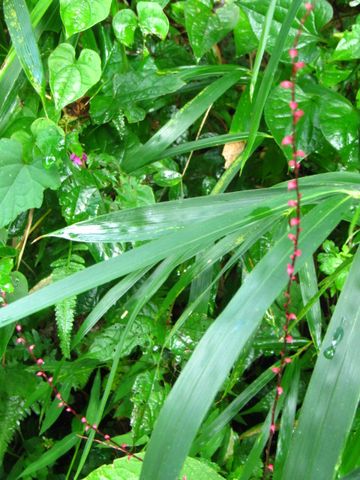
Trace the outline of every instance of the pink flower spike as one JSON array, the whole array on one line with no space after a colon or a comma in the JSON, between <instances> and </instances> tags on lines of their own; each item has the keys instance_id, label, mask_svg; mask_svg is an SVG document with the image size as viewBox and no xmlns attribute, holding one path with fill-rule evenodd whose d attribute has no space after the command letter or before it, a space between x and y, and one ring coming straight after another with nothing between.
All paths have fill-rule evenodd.
<instances>
[{"instance_id":1,"label":"pink flower spike","mask_svg":"<svg viewBox=\"0 0 360 480\"><path fill-rule=\"evenodd\" d=\"M278 367L272 367L271 369L273 373L277 374L281 372L279 371L282 370Z\"/></svg>"},{"instance_id":2,"label":"pink flower spike","mask_svg":"<svg viewBox=\"0 0 360 480\"><path fill-rule=\"evenodd\" d=\"M288 264L287 267L287 272L289 276L293 276L292 275L294 272L294 267L290 264Z\"/></svg>"},{"instance_id":3,"label":"pink flower spike","mask_svg":"<svg viewBox=\"0 0 360 480\"><path fill-rule=\"evenodd\" d=\"M280 82L280 86L285 89L292 89L294 87L294 83L288 80L287 80Z\"/></svg>"},{"instance_id":4,"label":"pink flower spike","mask_svg":"<svg viewBox=\"0 0 360 480\"><path fill-rule=\"evenodd\" d=\"M292 343L293 341L293 337L291 335L287 335L285 338L286 343Z\"/></svg>"},{"instance_id":5,"label":"pink flower spike","mask_svg":"<svg viewBox=\"0 0 360 480\"><path fill-rule=\"evenodd\" d=\"M297 180L295 179L293 179L288 182L288 190L295 190L297 187Z\"/></svg>"},{"instance_id":6,"label":"pink flower spike","mask_svg":"<svg viewBox=\"0 0 360 480\"><path fill-rule=\"evenodd\" d=\"M278 395L282 395L283 393L283 388L280 386L278 386L277 389L277 393Z\"/></svg>"},{"instance_id":7,"label":"pink flower spike","mask_svg":"<svg viewBox=\"0 0 360 480\"><path fill-rule=\"evenodd\" d=\"M271 472L275 471L274 470L274 468L273 464L269 464L267 467L267 469Z\"/></svg>"},{"instance_id":8,"label":"pink flower spike","mask_svg":"<svg viewBox=\"0 0 360 480\"><path fill-rule=\"evenodd\" d=\"M82 161L76 154L72 153L70 156L71 161L75 164L78 165L82 165Z\"/></svg>"},{"instance_id":9,"label":"pink flower spike","mask_svg":"<svg viewBox=\"0 0 360 480\"><path fill-rule=\"evenodd\" d=\"M40 366L44 364L44 360L41 358L40 358L36 361L37 365L41 365Z\"/></svg>"},{"instance_id":10,"label":"pink flower spike","mask_svg":"<svg viewBox=\"0 0 360 480\"><path fill-rule=\"evenodd\" d=\"M87 419L84 417L82 417L81 420L82 423L85 424L87 423Z\"/></svg>"},{"instance_id":11,"label":"pink flower spike","mask_svg":"<svg viewBox=\"0 0 360 480\"><path fill-rule=\"evenodd\" d=\"M291 110L295 111L298 107L298 103L295 101L290 101L289 105Z\"/></svg>"},{"instance_id":12,"label":"pink flower spike","mask_svg":"<svg viewBox=\"0 0 360 480\"><path fill-rule=\"evenodd\" d=\"M289 200L288 202L288 206L291 207L296 207L297 205L297 200Z\"/></svg>"},{"instance_id":13,"label":"pink flower spike","mask_svg":"<svg viewBox=\"0 0 360 480\"><path fill-rule=\"evenodd\" d=\"M293 143L293 137L292 135L288 135L284 137L281 143L281 144L285 146L292 145Z\"/></svg>"},{"instance_id":14,"label":"pink flower spike","mask_svg":"<svg viewBox=\"0 0 360 480\"><path fill-rule=\"evenodd\" d=\"M290 226L292 227L296 226L300 224L300 218L296 217L292 218L290 220Z\"/></svg>"},{"instance_id":15,"label":"pink flower spike","mask_svg":"<svg viewBox=\"0 0 360 480\"><path fill-rule=\"evenodd\" d=\"M303 150L298 150L295 152L295 156L303 158L307 155L306 154Z\"/></svg>"},{"instance_id":16,"label":"pink flower spike","mask_svg":"<svg viewBox=\"0 0 360 480\"><path fill-rule=\"evenodd\" d=\"M104 438L107 442L108 441L110 440L110 435L106 434L105 433Z\"/></svg>"},{"instance_id":17,"label":"pink flower spike","mask_svg":"<svg viewBox=\"0 0 360 480\"><path fill-rule=\"evenodd\" d=\"M308 12L312 11L313 9L314 8L312 3L308 2L306 4L305 2L305 7Z\"/></svg>"},{"instance_id":18,"label":"pink flower spike","mask_svg":"<svg viewBox=\"0 0 360 480\"><path fill-rule=\"evenodd\" d=\"M301 61L294 63L294 68L295 72L296 72L305 67L305 62Z\"/></svg>"},{"instance_id":19,"label":"pink flower spike","mask_svg":"<svg viewBox=\"0 0 360 480\"><path fill-rule=\"evenodd\" d=\"M271 424L270 429L271 433L275 433L276 428L275 424Z\"/></svg>"},{"instance_id":20,"label":"pink flower spike","mask_svg":"<svg viewBox=\"0 0 360 480\"><path fill-rule=\"evenodd\" d=\"M290 364L292 361L292 359L288 357L287 356L284 360L284 361L286 364Z\"/></svg>"},{"instance_id":21,"label":"pink flower spike","mask_svg":"<svg viewBox=\"0 0 360 480\"><path fill-rule=\"evenodd\" d=\"M17 324L16 326L16 330L17 332L21 332L22 330L22 329L21 325Z\"/></svg>"},{"instance_id":22,"label":"pink flower spike","mask_svg":"<svg viewBox=\"0 0 360 480\"><path fill-rule=\"evenodd\" d=\"M288 320L296 320L297 318L295 314L293 313L287 313L286 316Z\"/></svg>"},{"instance_id":23,"label":"pink flower spike","mask_svg":"<svg viewBox=\"0 0 360 480\"><path fill-rule=\"evenodd\" d=\"M289 54L290 58L294 59L295 58L298 56L298 50L296 48L292 48L289 50Z\"/></svg>"},{"instance_id":24,"label":"pink flower spike","mask_svg":"<svg viewBox=\"0 0 360 480\"><path fill-rule=\"evenodd\" d=\"M296 240L296 235L292 233L290 233L289 232L288 237L292 242L295 242Z\"/></svg>"}]
</instances>

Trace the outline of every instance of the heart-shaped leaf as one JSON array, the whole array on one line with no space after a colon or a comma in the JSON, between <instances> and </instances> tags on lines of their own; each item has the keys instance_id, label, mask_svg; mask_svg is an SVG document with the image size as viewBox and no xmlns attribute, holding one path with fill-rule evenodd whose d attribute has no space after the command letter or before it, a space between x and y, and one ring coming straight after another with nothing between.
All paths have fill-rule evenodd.
<instances>
[{"instance_id":1,"label":"heart-shaped leaf","mask_svg":"<svg viewBox=\"0 0 360 480\"><path fill-rule=\"evenodd\" d=\"M129 47L133 44L135 31L138 25L138 21L136 16L134 12L130 9L123 9L118 12L114 17L112 23L115 35L118 41L125 45Z\"/></svg>"},{"instance_id":2,"label":"heart-shaped leaf","mask_svg":"<svg viewBox=\"0 0 360 480\"><path fill-rule=\"evenodd\" d=\"M56 108L60 109L80 98L95 84L99 81L101 74L101 61L99 56L95 51L88 49L83 49L77 61L75 57L75 51L71 44L62 43L55 49L49 57L50 85L54 98Z\"/></svg>"},{"instance_id":3,"label":"heart-shaped leaf","mask_svg":"<svg viewBox=\"0 0 360 480\"><path fill-rule=\"evenodd\" d=\"M185 3L185 23L191 46L194 52L195 56L199 59L217 43L225 37L229 32L235 28L239 18L239 7L231 3L225 5L215 10L213 8L213 2L209 0L187 0Z\"/></svg>"},{"instance_id":4,"label":"heart-shaped leaf","mask_svg":"<svg viewBox=\"0 0 360 480\"><path fill-rule=\"evenodd\" d=\"M18 214L25 211L30 208L37 208L41 206L43 195L43 189L48 188L57 189L60 183L58 174L56 168L45 169L40 158L32 163L28 164L23 162L23 150L22 146L18 141L11 139L0 139L0 167L2 174L0 178L0 228L6 225L16 218Z\"/></svg>"},{"instance_id":5,"label":"heart-shaped leaf","mask_svg":"<svg viewBox=\"0 0 360 480\"><path fill-rule=\"evenodd\" d=\"M155 35L164 40L169 30L169 22L167 17L164 13L161 7L158 3L152 2L139 2L137 5L137 10L139 18L139 25L144 36L150 34Z\"/></svg>"},{"instance_id":6,"label":"heart-shaped leaf","mask_svg":"<svg viewBox=\"0 0 360 480\"><path fill-rule=\"evenodd\" d=\"M64 25L66 29L67 36L71 36L75 33L81 32L102 21L109 15L111 3L111 0L60 0L60 14Z\"/></svg>"}]
</instances>

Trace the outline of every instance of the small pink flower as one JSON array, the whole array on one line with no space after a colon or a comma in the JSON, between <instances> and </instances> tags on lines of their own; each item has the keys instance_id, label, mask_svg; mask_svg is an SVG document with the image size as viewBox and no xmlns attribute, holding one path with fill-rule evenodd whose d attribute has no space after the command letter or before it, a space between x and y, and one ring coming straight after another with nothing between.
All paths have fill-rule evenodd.
<instances>
[{"instance_id":1,"label":"small pink flower","mask_svg":"<svg viewBox=\"0 0 360 480\"><path fill-rule=\"evenodd\" d=\"M267 467L267 469L271 472L275 471L274 470L274 465L273 464L269 464Z\"/></svg>"},{"instance_id":2,"label":"small pink flower","mask_svg":"<svg viewBox=\"0 0 360 480\"><path fill-rule=\"evenodd\" d=\"M64 402L60 401L62 402L59 402L57 406L59 407L57 408L61 408L65 405Z\"/></svg>"},{"instance_id":3,"label":"small pink flower","mask_svg":"<svg viewBox=\"0 0 360 480\"><path fill-rule=\"evenodd\" d=\"M28 347L29 352L33 353L32 352L34 351L35 347L35 345L33 344Z\"/></svg>"},{"instance_id":4,"label":"small pink flower","mask_svg":"<svg viewBox=\"0 0 360 480\"><path fill-rule=\"evenodd\" d=\"M93 424L92 427L93 430L97 430L97 425L95 424Z\"/></svg>"},{"instance_id":5,"label":"small pink flower","mask_svg":"<svg viewBox=\"0 0 360 480\"><path fill-rule=\"evenodd\" d=\"M300 109L294 112L294 116L295 122L296 124L304 114L304 111Z\"/></svg>"},{"instance_id":6,"label":"small pink flower","mask_svg":"<svg viewBox=\"0 0 360 480\"><path fill-rule=\"evenodd\" d=\"M313 9L314 8L312 3L308 2L306 4L305 2L305 7L308 12L312 11Z\"/></svg>"},{"instance_id":7,"label":"small pink flower","mask_svg":"<svg viewBox=\"0 0 360 480\"><path fill-rule=\"evenodd\" d=\"M44 360L41 358L40 358L36 361L37 365L41 365L40 366L44 364Z\"/></svg>"},{"instance_id":8,"label":"small pink flower","mask_svg":"<svg viewBox=\"0 0 360 480\"><path fill-rule=\"evenodd\" d=\"M21 332L22 330L22 329L21 325L17 324L16 326L16 330L17 332Z\"/></svg>"},{"instance_id":9,"label":"small pink flower","mask_svg":"<svg viewBox=\"0 0 360 480\"><path fill-rule=\"evenodd\" d=\"M290 101L289 105L291 110L293 110L293 111L297 109L298 107L298 103L295 101Z\"/></svg>"},{"instance_id":10,"label":"small pink flower","mask_svg":"<svg viewBox=\"0 0 360 480\"><path fill-rule=\"evenodd\" d=\"M271 433L275 433L276 428L275 424L271 424L270 429Z\"/></svg>"},{"instance_id":11,"label":"small pink flower","mask_svg":"<svg viewBox=\"0 0 360 480\"><path fill-rule=\"evenodd\" d=\"M299 249L296 249L294 252L294 256L296 257L300 257L302 253L303 252Z\"/></svg>"},{"instance_id":12,"label":"small pink flower","mask_svg":"<svg viewBox=\"0 0 360 480\"><path fill-rule=\"evenodd\" d=\"M23 337L19 337L18 339L17 337L16 343L19 344L25 344L26 342L24 338Z\"/></svg>"},{"instance_id":13,"label":"small pink flower","mask_svg":"<svg viewBox=\"0 0 360 480\"><path fill-rule=\"evenodd\" d=\"M292 207L296 207L297 205L297 200L289 200L288 202L288 206Z\"/></svg>"},{"instance_id":14,"label":"small pink flower","mask_svg":"<svg viewBox=\"0 0 360 480\"><path fill-rule=\"evenodd\" d=\"M85 430L86 432L90 430L90 426L88 425L86 425Z\"/></svg>"},{"instance_id":15,"label":"small pink flower","mask_svg":"<svg viewBox=\"0 0 360 480\"><path fill-rule=\"evenodd\" d=\"M121 444L121 448L124 450L126 450L128 446L126 443L122 443L124 444Z\"/></svg>"},{"instance_id":16,"label":"small pink flower","mask_svg":"<svg viewBox=\"0 0 360 480\"><path fill-rule=\"evenodd\" d=\"M107 442L108 441L110 440L110 435L106 434L105 433L104 438Z\"/></svg>"},{"instance_id":17,"label":"small pink flower","mask_svg":"<svg viewBox=\"0 0 360 480\"><path fill-rule=\"evenodd\" d=\"M296 235L292 233L290 233L289 232L288 237L292 242L295 242L296 240Z\"/></svg>"},{"instance_id":18,"label":"small pink flower","mask_svg":"<svg viewBox=\"0 0 360 480\"><path fill-rule=\"evenodd\" d=\"M82 165L82 161L76 154L72 153L70 156L71 161L76 165L82 166L80 165Z\"/></svg>"},{"instance_id":19,"label":"small pink flower","mask_svg":"<svg viewBox=\"0 0 360 480\"><path fill-rule=\"evenodd\" d=\"M287 335L285 338L286 343L292 343L293 341L293 337L291 335Z\"/></svg>"},{"instance_id":20,"label":"small pink flower","mask_svg":"<svg viewBox=\"0 0 360 480\"><path fill-rule=\"evenodd\" d=\"M40 377L44 376L44 372L40 371L39 370L36 374L36 376Z\"/></svg>"},{"instance_id":21,"label":"small pink flower","mask_svg":"<svg viewBox=\"0 0 360 480\"><path fill-rule=\"evenodd\" d=\"M49 377L48 379L48 383L51 384L53 381L53 377Z\"/></svg>"},{"instance_id":22,"label":"small pink flower","mask_svg":"<svg viewBox=\"0 0 360 480\"><path fill-rule=\"evenodd\" d=\"M296 217L292 218L290 220L290 226L292 227L296 226L300 224L300 218Z\"/></svg>"},{"instance_id":23,"label":"small pink flower","mask_svg":"<svg viewBox=\"0 0 360 480\"><path fill-rule=\"evenodd\" d=\"M84 152L82 155L82 161L84 164L87 160L87 154Z\"/></svg>"},{"instance_id":24,"label":"small pink flower","mask_svg":"<svg viewBox=\"0 0 360 480\"><path fill-rule=\"evenodd\" d=\"M296 320L297 318L295 314L293 313L287 313L286 316L288 320Z\"/></svg>"},{"instance_id":25,"label":"small pink flower","mask_svg":"<svg viewBox=\"0 0 360 480\"><path fill-rule=\"evenodd\" d=\"M277 393L279 396L283 394L283 388L280 386L278 386L277 389Z\"/></svg>"},{"instance_id":26,"label":"small pink flower","mask_svg":"<svg viewBox=\"0 0 360 480\"><path fill-rule=\"evenodd\" d=\"M289 276L293 276L292 275L294 272L294 268L292 264L288 264L287 267L287 272Z\"/></svg>"},{"instance_id":27,"label":"small pink flower","mask_svg":"<svg viewBox=\"0 0 360 480\"><path fill-rule=\"evenodd\" d=\"M297 180L295 179L293 179L288 182L288 190L295 190L297 187Z\"/></svg>"},{"instance_id":28,"label":"small pink flower","mask_svg":"<svg viewBox=\"0 0 360 480\"><path fill-rule=\"evenodd\" d=\"M87 423L87 419L84 417L82 417L81 420L82 423L86 424Z\"/></svg>"},{"instance_id":29,"label":"small pink flower","mask_svg":"<svg viewBox=\"0 0 360 480\"><path fill-rule=\"evenodd\" d=\"M59 392L56 394L56 398L61 400L61 398L62 398L60 393Z\"/></svg>"},{"instance_id":30,"label":"small pink flower","mask_svg":"<svg viewBox=\"0 0 360 480\"><path fill-rule=\"evenodd\" d=\"M287 80L280 82L280 86L285 89L292 89L294 87L294 83L288 80Z\"/></svg>"},{"instance_id":31,"label":"small pink flower","mask_svg":"<svg viewBox=\"0 0 360 480\"><path fill-rule=\"evenodd\" d=\"M290 58L294 59L295 58L298 56L298 50L296 48L292 48L289 50L289 54Z\"/></svg>"},{"instance_id":32,"label":"small pink flower","mask_svg":"<svg viewBox=\"0 0 360 480\"><path fill-rule=\"evenodd\" d=\"M294 140L292 135L288 135L284 137L281 143L281 144L285 146L290 145L294 144L293 143L293 139Z\"/></svg>"},{"instance_id":33,"label":"small pink flower","mask_svg":"<svg viewBox=\"0 0 360 480\"><path fill-rule=\"evenodd\" d=\"M292 359L288 357L286 357L285 359L284 357L284 361L286 364L290 364L292 361Z\"/></svg>"},{"instance_id":34,"label":"small pink flower","mask_svg":"<svg viewBox=\"0 0 360 480\"><path fill-rule=\"evenodd\" d=\"M294 68L295 72L296 72L305 67L305 62L301 61L297 62L295 62L293 66L294 66Z\"/></svg>"},{"instance_id":35,"label":"small pink flower","mask_svg":"<svg viewBox=\"0 0 360 480\"><path fill-rule=\"evenodd\" d=\"M66 412L68 412L72 413L72 411L71 407L67 407L66 410Z\"/></svg>"},{"instance_id":36,"label":"small pink flower","mask_svg":"<svg viewBox=\"0 0 360 480\"><path fill-rule=\"evenodd\" d=\"M302 150L298 150L295 152L295 156L300 157L302 158L306 156L306 153Z\"/></svg>"},{"instance_id":37,"label":"small pink flower","mask_svg":"<svg viewBox=\"0 0 360 480\"><path fill-rule=\"evenodd\" d=\"M278 367L272 367L271 369L273 373L277 374L281 372L279 371L282 370Z\"/></svg>"}]
</instances>

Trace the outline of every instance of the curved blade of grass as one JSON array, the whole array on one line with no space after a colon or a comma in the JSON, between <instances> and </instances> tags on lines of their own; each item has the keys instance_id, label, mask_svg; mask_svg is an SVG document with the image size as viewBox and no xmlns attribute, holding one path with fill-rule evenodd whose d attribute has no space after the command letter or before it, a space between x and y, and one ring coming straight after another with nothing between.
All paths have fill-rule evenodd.
<instances>
[{"instance_id":1,"label":"curved blade of grass","mask_svg":"<svg viewBox=\"0 0 360 480\"><path fill-rule=\"evenodd\" d=\"M212 242L245 226L255 225L260 220L274 214L271 210L257 211L245 218L239 218L238 212L233 212L186 227L182 230L153 241L125 253L120 256L101 262L45 287L15 302L0 310L0 327L7 325L17 320L55 304L62 300L113 280L119 277L148 266L174 254L181 254L199 246L206 247Z\"/></svg>"},{"instance_id":2,"label":"curved blade of grass","mask_svg":"<svg viewBox=\"0 0 360 480\"><path fill-rule=\"evenodd\" d=\"M231 165L224 173L214 188L214 193L219 193L224 192L231 181L240 169L242 169L252 152L253 146L256 139L265 104L270 91L277 68L279 62L284 49L285 43L292 24L299 8L304 0L293 0L291 6L279 32L272 54L263 76L254 104L252 120L250 126L249 136L247 144L244 151Z\"/></svg>"},{"instance_id":3,"label":"curved blade of grass","mask_svg":"<svg viewBox=\"0 0 360 480\"><path fill-rule=\"evenodd\" d=\"M160 203L153 205L126 210L100 216L90 220L74 224L46 235L69 239L74 241L91 242L106 242L146 240L160 237L187 225L220 215L230 211L238 211L239 216L244 216L259 208L287 208L287 182L267 189L249 190L226 194L214 195ZM360 188L360 175L342 172L335 174L331 173L302 178L300 184L303 196L302 203L304 204L317 202L321 198L339 192L344 192L356 195Z\"/></svg>"},{"instance_id":4,"label":"curved blade of grass","mask_svg":"<svg viewBox=\"0 0 360 480\"><path fill-rule=\"evenodd\" d=\"M322 345L321 351L316 363L301 411L298 425L289 448L289 454L284 468L283 479L302 480L328 480L334 478L339 459L352 423L360 398L360 348L360 310L359 306L360 290L360 248L356 254L348 277L337 304Z\"/></svg>"},{"instance_id":5,"label":"curved blade of grass","mask_svg":"<svg viewBox=\"0 0 360 480\"><path fill-rule=\"evenodd\" d=\"M176 480L197 431L213 401L217 392L226 378L237 357L258 327L264 314L287 282L286 265L292 248L285 235L257 265L221 314L204 335L171 391L162 409L154 429L145 458L140 480ZM305 261L328 235L341 219L343 212L349 205L349 200L337 197L325 201L314 209L304 217L301 242L303 254L297 266L301 268Z\"/></svg>"},{"instance_id":6,"label":"curved blade of grass","mask_svg":"<svg viewBox=\"0 0 360 480\"><path fill-rule=\"evenodd\" d=\"M5 20L8 28L15 51L22 67L27 77L37 93L43 98L44 97L45 83L44 71L40 55L32 25L30 15L25 0L4 0L3 4Z\"/></svg>"},{"instance_id":7,"label":"curved blade of grass","mask_svg":"<svg viewBox=\"0 0 360 480\"><path fill-rule=\"evenodd\" d=\"M313 258L309 258L309 259L299 273L301 293L304 306L318 293L318 285L316 271ZM321 344L321 332L322 318L320 301L319 299L313 303L311 307L307 312L306 316L309 329L315 347L319 352Z\"/></svg>"},{"instance_id":8,"label":"curved blade of grass","mask_svg":"<svg viewBox=\"0 0 360 480\"><path fill-rule=\"evenodd\" d=\"M37 471L46 467L53 464L55 461L66 453L77 444L80 440L75 433L72 433L67 436L63 438L59 441L51 448L42 455L36 460L31 462L31 463L21 474L18 478L21 478L28 475L33 475Z\"/></svg>"},{"instance_id":9,"label":"curved blade of grass","mask_svg":"<svg viewBox=\"0 0 360 480\"><path fill-rule=\"evenodd\" d=\"M230 134L216 135L189 142L182 143L173 147L171 147L160 153L156 158L156 160L172 157L193 151L214 147L241 140L246 140L249 136L248 132L239 132ZM257 135L258 138L272 138L272 136L262 132L258 132Z\"/></svg>"},{"instance_id":10,"label":"curved blade of grass","mask_svg":"<svg viewBox=\"0 0 360 480\"><path fill-rule=\"evenodd\" d=\"M261 64L265 50L275 9L277 0L271 0L265 18L265 20L258 47L251 79L250 84L250 99L252 100Z\"/></svg>"},{"instance_id":11,"label":"curved blade of grass","mask_svg":"<svg viewBox=\"0 0 360 480\"><path fill-rule=\"evenodd\" d=\"M193 99L188 103L167 123L144 145L130 152L123 161L122 166L126 171L131 172L145 165L154 161L160 153L168 147L201 116L205 113L209 106L213 103L231 87L238 82L242 74L240 71L234 71L215 81L203 90Z\"/></svg>"}]
</instances>

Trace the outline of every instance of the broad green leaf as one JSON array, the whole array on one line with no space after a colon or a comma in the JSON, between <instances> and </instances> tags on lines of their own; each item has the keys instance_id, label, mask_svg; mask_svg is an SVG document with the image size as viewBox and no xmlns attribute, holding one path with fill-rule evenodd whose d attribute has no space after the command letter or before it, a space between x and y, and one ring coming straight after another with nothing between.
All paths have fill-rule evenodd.
<instances>
[{"instance_id":1,"label":"broad green leaf","mask_svg":"<svg viewBox=\"0 0 360 480\"><path fill-rule=\"evenodd\" d=\"M33 122L31 126L31 131L35 139L35 145L33 149L33 155L35 158L40 157L42 160L45 168L49 168L58 161L61 161L65 153L65 132L52 121L46 118L39 118Z\"/></svg>"},{"instance_id":2,"label":"broad green leaf","mask_svg":"<svg viewBox=\"0 0 360 480\"><path fill-rule=\"evenodd\" d=\"M134 457L130 458L124 457L113 462L113 464L100 467L83 479L85 480L139 480L141 470L142 462ZM224 480L224 477L221 476L212 468L208 464L197 459L188 457L185 462L184 467L181 473L181 478L186 478L189 480ZM143 454L139 454L140 458L142 458Z\"/></svg>"},{"instance_id":3,"label":"broad green leaf","mask_svg":"<svg viewBox=\"0 0 360 480\"><path fill-rule=\"evenodd\" d=\"M118 12L114 17L112 23L115 35L118 41L128 47L129 47L133 44L134 40L135 31L138 25L138 21L136 16L134 12L130 9L123 9Z\"/></svg>"},{"instance_id":4,"label":"broad green leaf","mask_svg":"<svg viewBox=\"0 0 360 480\"><path fill-rule=\"evenodd\" d=\"M151 34L151 35L155 35L164 40L168 34L169 28L169 21L167 17L158 3L154 2L147 2L141 1L137 3L137 10L138 14L139 26L144 36Z\"/></svg>"},{"instance_id":5,"label":"broad green leaf","mask_svg":"<svg viewBox=\"0 0 360 480\"><path fill-rule=\"evenodd\" d=\"M101 74L101 61L99 56L95 51L87 49L82 50L78 59L75 59L75 50L70 44L62 43L53 51L49 57L50 86L53 94L56 108L60 109L72 102L80 98L94 85L99 81Z\"/></svg>"},{"instance_id":6,"label":"broad green leaf","mask_svg":"<svg viewBox=\"0 0 360 480\"><path fill-rule=\"evenodd\" d=\"M306 394L296 429L290 445L288 457L284 468L283 479L304 480L328 480L334 478L339 462L339 458L345 444L360 398L360 371L358 367L360 362L360 311L358 303L360 292L360 249L357 250L347 281L338 301L321 348Z\"/></svg>"},{"instance_id":7,"label":"broad green leaf","mask_svg":"<svg viewBox=\"0 0 360 480\"><path fill-rule=\"evenodd\" d=\"M39 50L37 45L35 35L32 26L29 12L25 0L4 0L3 4L5 20L18 58L25 73L30 82L36 91L40 96L44 96L45 82L44 72Z\"/></svg>"},{"instance_id":8,"label":"broad green leaf","mask_svg":"<svg viewBox=\"0 0 360 480\"><path fill-rule=\"evenodd\" d=\"M179 172L172 170L167 169L163 169L156 173L153 178L156 184L163 187L169 187L177 185L182 180L182 176Z\"/></svg>"},{"instance_id":9,"label":"broad green leaf","mask_svg":"<svg viewBox=\"0 0 360 480\"><path fill-rule=\"evenodd\" d=\"M221 41L230 31L234 29L237 24L239 17L239 7L234 3L227 2L215 10L212 0L186 0L185 5L185 24L187 33L189 37L190 43L196 57L199 59L215 44Z\"/></svg>"},{"instance_id":10,"label":"broad green leaf","mask_svg":"<svg viewBox=\"0 0 360 480\"><path fill-rule=\"evenodd\" d=\"M23 158L23 149L21 144L15 140L9 139L0 139L0 167L1 171L0 182L0 227L4 226L14 220L18 214L32 208L40 208L43 197L43 189L48 188L55 189L59 187L59 176L55 168L44 169L41 158L30 163L24 163Z\"/></svg>"},{"instance_id":11,"label":"broad green leaf","mask_svg":"<svg viewBox=\"0 0 360 480\"><path fill-rule=\"evenodd\" d=\"M356 23L352 27L352 31L345 31L343 37L338 44L332 56L332 61L340 61L351 60L360 58L360 18L358 15Z\"/></svg>"},{"instance_id":12,"label":"broad green leaf","mask_svg":"<svg viewBox=\"0 0 360 480\"><path fill-rule=\"evenodd\" d=\"M258 40L253 31L247 16L241 8L239 8L239 18L237 24L234 29L234 39L236 51L236 55L239 57L256 49L258 44Z\"/></svg>"},{"instance_id":13,"label":"broad green leaf","mask_svg":"<svg viewBox=\"0 0 360 480\"><path fill-rule=\"evenodd\" d=\"M333 13L330 3L325 0L317 0L314 4L314 9L310 16L306 22L299 41L299 55L302 60L310 61L315 58L317 54L316 45L318 41L320 30L331 20ZM262 32L266 14L269 8L270 0L241 0L240 5L248 17L255 36L256 35L259 40ZM284 0L276 5L274 19L270 28L269 41L266 46L266 50L271 53L274 51L275 42L286 15L292 3L292 0ZM305 10L304 1L297 13L297 21L293 21L285 45L285 53L281 52L285 61L290 61L287 53L287 49L291 48L298 28L298 21L304 16Z\"/></svg>"},{"instance_id":14,"label":"broad green leaf","mask_svg":"<svg viewBox=\"0 0 360 480\"><path fill-rule=\"evenodd\" d=\"M292 250L285 234L256 266L219 316L204 335L171 391L157 420L146 454L141 476L141 480L176 480L198 429L202 422L216 395L241 351L257 329L264 314L287 283L286 264ZM338 197L326 201L316 207L303 218L301 242L303 253L296 268L300 269L306 260L339 222L348 205L347 201Z\"/></svg>"},{"instance_id":15,"label":"broad green leaf","mask_svg":"<svg viewBox=\"0 0 360 480\"><path fill-rule=\"evenodd\" d=\"M74 34L85 30L102 21L109 15L111 3L111 0L60 0L60 14L68 37Z\"/></svg>"}]
</instances>

